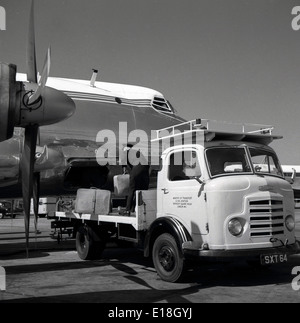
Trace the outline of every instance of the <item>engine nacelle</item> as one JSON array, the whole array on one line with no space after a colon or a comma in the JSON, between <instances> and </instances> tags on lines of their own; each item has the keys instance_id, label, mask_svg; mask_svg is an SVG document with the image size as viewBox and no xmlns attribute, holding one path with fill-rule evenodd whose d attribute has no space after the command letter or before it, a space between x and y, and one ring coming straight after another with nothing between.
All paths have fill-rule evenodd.
<instances>
[{"instance_id":1,"label":"engine nacelle","mask_svg":"<svg viewBox=\"0 0 300 323\"><path fill-rule=\"evenodd\" d=\"M17 92L20 84L16 80L16 66L12 64L0 63L0 141L4 141L11 138L13 136L15 123L15 119L17 107Z\"/></svg>"},{"instance_id":2,"label":"engine nacelle","mask_svg":"<svg viewBox=\"0 0 300 323\"><path fill-rule=\"evenodd\" d=\"M16 82L16 66L12 64L0 63L0 142L10 139L14 133L14 127L25 127L33 125L41 126L54 124L70 117L75 111L75 105L72 99L62 92L48 87L44 87L38 100L30 105L29 100L30 96L37 90L38 84L27 82Z\"/></svg>"},{"instance_id":3,"label":"engine nacelle","mask_svg":"<svg viewBox=\"0 0 300 323\"><path fill-rule=\"evenodd\" d=\"M61 91L48 87L44 87L42 93L41 97L35 102L31 104L29 102L30 95L32 95L37 89L37 84L25 82L21 83L22 90L19 93L18 98L19 96L20 106L22 108L16 110L15 126L24 127L28 125L37 125L42 126L55 124L68 118L74 113L75 109L75 105L72 99L65 94Z\"/></svg>"}]
</instances>

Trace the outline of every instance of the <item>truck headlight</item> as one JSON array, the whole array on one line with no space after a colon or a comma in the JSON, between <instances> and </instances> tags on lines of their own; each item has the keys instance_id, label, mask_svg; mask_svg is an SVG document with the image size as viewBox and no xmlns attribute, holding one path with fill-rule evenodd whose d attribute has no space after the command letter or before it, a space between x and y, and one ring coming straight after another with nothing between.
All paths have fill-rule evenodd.
<instances>
[{"instance_id":1,"label":"truck headlight","mask_svg":"<svg viewBox=\"0 0 300 323\"><path fill-rule=\"evenodd\" d=\"M295 226L295 222L293 217L292 215L288 215L285 219L285 223L286 227L290 232L294 230Z\"/></svg>"},{"instance_id":2,"label":"truck headlight","mask_svg":"<svg viewBox=\"0 0 300 323\"><path fill-rule=\"evenodd\" d=\"M243 225L241 223L237 218L234 218L230 220L228 224L228 229L230 233L234 236L237 236L241 234L243 230Z\"/></svg>"}]
</instances>

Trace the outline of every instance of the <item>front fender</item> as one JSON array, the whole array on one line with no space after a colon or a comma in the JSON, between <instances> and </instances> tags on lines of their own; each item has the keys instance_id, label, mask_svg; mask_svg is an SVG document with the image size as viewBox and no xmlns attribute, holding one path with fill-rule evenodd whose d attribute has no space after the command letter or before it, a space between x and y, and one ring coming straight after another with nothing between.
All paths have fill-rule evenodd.
<instances>
[{"instance_id":1,"label":"front fender","mask_svg":"<svg viewBox=\"0 0 300 323\"><path fill-rule=\"evenodd\" d=\"M171 217L162 217L155 220L151 225L147 233L145 238L144 249L144 256L149 257L151 253L153 245L155 241L158 236L164 233L168 233L172 235L175 239L178 247L178 250L182 251L182 244L189 241L193 241L191 237L187 230L182 223L175 218Z\"/></svg>"}]
</instances>

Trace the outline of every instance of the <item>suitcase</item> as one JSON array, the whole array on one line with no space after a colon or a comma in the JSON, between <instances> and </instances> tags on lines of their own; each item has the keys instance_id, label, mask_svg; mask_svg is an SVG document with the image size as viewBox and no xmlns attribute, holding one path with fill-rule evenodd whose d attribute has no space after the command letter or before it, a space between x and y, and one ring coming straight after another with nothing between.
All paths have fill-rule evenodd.
<instances>
[{"instance_id":1,"label":"suitcase","mask_svg":"<svg viewBox=\"0 0 300 323\"><path fill-rule=\"evenodd\" d=\"M75 204L75 212L78 213L88 214L109 215L111 208L111 192L106 190L94 189L78 189Z\"/></svg>"},{"instance_id":2,"label":"suitcase","mask_svg":"<svg viewBox=\"0 0 300 323\"><path fill-rule=\"evenodd\" d=\"M114 191L115 195L119 197L123 197L128 196L129 190L130 176L129 174L125 174L123 175L118 175L114 176Z\"/></svg>"}]
</instances>

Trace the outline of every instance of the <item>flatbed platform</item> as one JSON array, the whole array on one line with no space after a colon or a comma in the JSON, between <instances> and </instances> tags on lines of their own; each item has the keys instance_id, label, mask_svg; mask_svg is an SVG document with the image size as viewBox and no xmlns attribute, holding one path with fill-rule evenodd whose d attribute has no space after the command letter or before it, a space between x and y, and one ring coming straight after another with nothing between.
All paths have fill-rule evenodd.
<instances>
[{"instance_id":1,"label":"flatbed platform","mask_svg":"<svg viewBox=\"0 0 300 323\"><path fill-rule=\"evenodd\" d=\"M138 224L138 220L135 213L133 213L129 216L125 216L121 215L117 212L113 212L107 215L85 214L81 214L73 212L56 212L55 214L56 218L61 219L59 220L67 219L82 220L82 222L89 221L105 222L111 223L112 222L117 224L120 223L127 224L131 224L137 231L141 230L143 226L142 226Z\"/></svg>"},{"instance_id":2,"label":"flatbed platform","mask_svg":"<svg viewBox=\"0 0 300 323\"><path fill-rule=\"evenodd\" d=\"M76 213L75 211L59 212L54 213L55 218L59 220L80 220L84 223L86 221L93 221L99 224L104 223L126 224L130 225L137 231L141 231L146 230L156 217L156 190L148 190L144 191L136 191L137 196L136 201L142 200L142 203L136 205L135 212L133 212L128 216L120 215L117 208L112 208L112 212L108 214L90 214Z\"/></svg>"}]
</instances>

